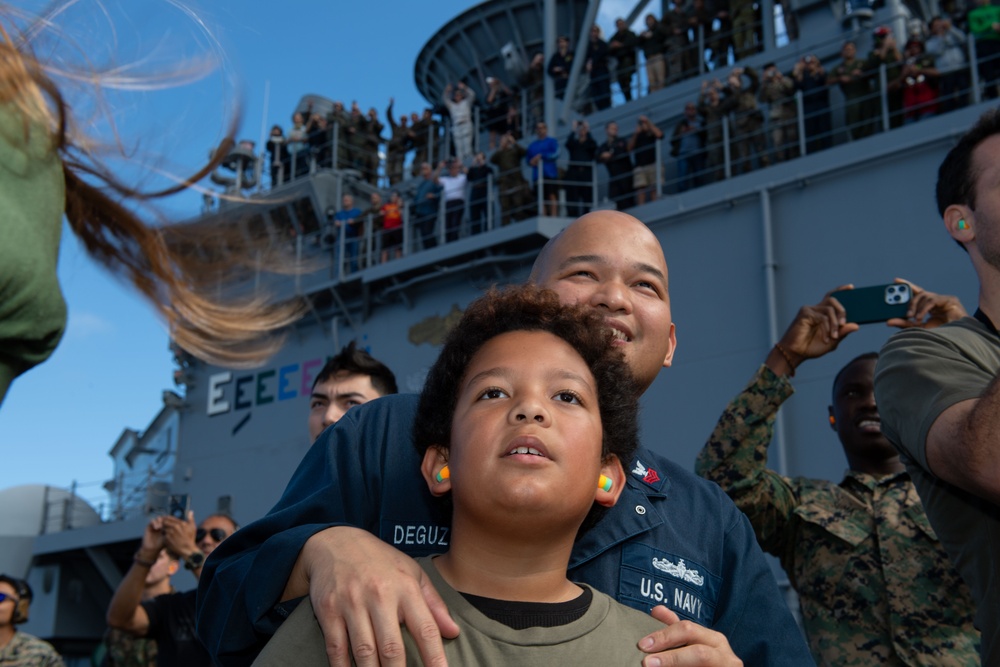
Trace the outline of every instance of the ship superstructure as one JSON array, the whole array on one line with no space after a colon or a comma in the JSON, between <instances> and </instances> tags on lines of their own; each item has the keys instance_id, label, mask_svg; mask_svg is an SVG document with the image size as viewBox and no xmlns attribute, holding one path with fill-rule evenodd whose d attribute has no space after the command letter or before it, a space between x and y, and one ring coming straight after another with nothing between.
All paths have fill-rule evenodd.
<instances>
[{"instance_id":1,"label":"ship superstructure","mask_svg":"<svg viewBox=\"0 0 1000 667\"><path fill-rule=\"evenodd\" d=\"M723 76L734 65L759 69L768 61L789 72L801 58L814 55L832 71L845 39L857 40L860 54L870 51L875 26L887 25L905 40L913 18L930 18L939 7L894 4L876 7L819 0L783 5L782 21L764 21L754 30L754 52L733 64L734 50L723 65L713 55L713 36L693 28L688 35L695 71L659 91L647 92L640 74L634 100L584 114L587 92L576 69L560 102L548 82L545 91L524 87L512 97L522 119L545 119L561 143L570 134L572 120L587 118L598 142L605 140L605 123L615 120L627 136L645 115L666 134L655 146L660 198L628 209L660 237L670 269L671 306L678 331L678 354L643 398L643 442L684 465L691 465L729 398L740 390L797 309L841 284L873 285L904 277L935 291L959 295L968 306L976 299L959 252L942 232L932 198L938 164L955 140L988 105L974 69L961 108L895 128L886 70L878 70L870 101L879 108L871 136L853 139L840 89L830 87L830 145L813 151L806 140L804 99L797 95L798 157L768 166L757 155L743 174L730 151L731 119L724 121L721 166L683 192L669 141L687 102L698 99L703 82ZM35 538L29 579L36 592L30 633L53 639L66 655L84 656L104 631L104 609L131 558L145 522L169 494L189 494L197 516L225 510L244 524L268 512L309 445L306 424L310 384L326 359L352 338L395 371L402 391L417 392L449 325L486 286L523 280L542 245L570 221L563 192L557 216L544 215L536 183L516 220L504 226L499 173L489 179L485 229L449 240L441 217L433 227L434 247L421 237L411 205L404 207L401 256L383 257L385 235L374 216L365 216L353 248L332 222L344 193L360 201L389 191L384 170L371 177L360 164L343 165L335 117L327 165L317 152L309 153L304 173L296 177L294 161L275 178L252 148L238 149L216 180L232 193L187 225L234 230L254 239L266 238L310 270L285 276L255 269L220 278L220 290L266 290L272 299L302 298L309 314L293 327L282 350L258 370L211 367L176 351L178 392L165 397L165 409L143 434L127 432L116 446L120 469L108 486L110 499L131 497L99 524L43 533ZM585 36L600 3L581 0L493 0L471 8L444 26L421 51L414 69L418 87L431 103L439 100L449 82L464 81L484 97L487 76L511 80L524 76L536 51L548 54L557 35ZM845 465L825 418L833 374L848 358L880 347L890 331L871 324L845 342L839 353L809 364L796 379L798 397L783 409L770 465L784 473L837 479ZM607 169L595 166L588 205L610 207ZM446 130L429 141L428 157L442 158L451 148ZM476 114L475 142L485 150L490 137L481 114ZM328 100L308 95L302 110L333 112ZM640 1L626 19L668 11ZM409 177L397 186L408 200L417 182ZM758 3L759 16L776 16L773 1ZM132 473L122 467L134 460L143 462Z\"/></svg>"}]
</instances>

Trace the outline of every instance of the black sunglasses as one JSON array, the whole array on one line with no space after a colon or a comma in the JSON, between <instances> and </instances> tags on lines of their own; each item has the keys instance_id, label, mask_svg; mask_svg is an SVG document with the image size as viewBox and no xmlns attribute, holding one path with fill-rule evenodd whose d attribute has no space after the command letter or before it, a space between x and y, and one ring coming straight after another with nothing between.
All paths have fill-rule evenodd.
<instances>
[{"instance_id":1,"label":"black sunglasses","mask_svg":"<svg viewBox=\"0 0 1000 667\"><path fill-rule=\"evenodd\" d=\"M9 594L4 593L0 593L0 603L1 603L7 600L12 600L15 604L19 602L19 598Z\"/></svg>"},{"instance_id":2,"label":"black sunglasses","mask_svg":"<svg viewBox=\"0 0 1000 667\"><path fill-rule=\"evenodd\" d=\"M207 531L202 528L197 528L195 542L197 543L203 541L206 535L211 536L215 542L220 542L225 540L229 536L223 529L213 528Z\"/></svg>"}]
</instances>

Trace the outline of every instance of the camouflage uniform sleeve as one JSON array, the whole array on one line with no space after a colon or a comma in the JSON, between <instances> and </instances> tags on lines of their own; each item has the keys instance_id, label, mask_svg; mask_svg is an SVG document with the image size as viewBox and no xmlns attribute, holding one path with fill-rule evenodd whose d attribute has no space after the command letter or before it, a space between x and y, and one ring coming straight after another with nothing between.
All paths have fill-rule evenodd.
<instances>
[{"instance_id":1,"label":"camouflage uniform sleeve","mask_svg":"<svg viewBox=\"0 0 1000 667\"><path fill-rule=\"evenodd\" d=\"M799 503L798 494L791 480L767 468L767 450L772 437L775 417L781 405L794 391L787 378L779 377L763 364L742 392L729 403L696 460L695 473L717 483L749 518L762 548L781 558L786 551L785 529Z\"/></svg>"}]
</instances>

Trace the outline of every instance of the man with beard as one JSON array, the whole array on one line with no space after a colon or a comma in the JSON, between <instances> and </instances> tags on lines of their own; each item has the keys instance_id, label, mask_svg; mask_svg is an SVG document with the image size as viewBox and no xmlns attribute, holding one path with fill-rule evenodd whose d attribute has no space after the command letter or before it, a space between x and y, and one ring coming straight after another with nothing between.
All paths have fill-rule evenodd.
<instances>
[{"instance_id":1,"label":"man with beard","mask_svg":"<svg viewBox=\"0 0 1000 667\"><path fill-rule=\"evenodd\" d=\"M917 492L896 451L883 434L872 387L877 353L864 354L848 362L835 377L828 419L842 446L850 468L841 483L783 475L767 468L767 452L779 406L794 392L789 379L802 362L830 353L859 325L845 322L845 309L829 294L817 305L803 307L744 390L730 402L695 464L698 474L719 484L750 519L762 548L779 559L800 600L803 623L815 661L822 665L872 665L977 664L979 634L972 625L973 606L971 596L928 523ZM908 319L889 321L898 326L930 329L966 315L957 298L933 294L912 286L913 296Z\"/></svg>"}]
</instances>

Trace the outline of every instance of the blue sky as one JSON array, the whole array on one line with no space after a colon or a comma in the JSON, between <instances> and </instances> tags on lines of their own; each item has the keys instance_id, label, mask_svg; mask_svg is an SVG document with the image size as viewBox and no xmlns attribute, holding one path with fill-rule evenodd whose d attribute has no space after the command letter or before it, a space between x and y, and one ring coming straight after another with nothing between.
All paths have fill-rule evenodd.
<instances>
[{"instance_id":1,"label":"blue sky","mask_svg":"<svg viewBox=\"0 0 1000 667\"><path fill-rule=\"evenodd\" d=\"M421 109L426 105L413 84L413 64L424 43L446 22L477 3L463 0L348 2L341 0L280 5L266 0L187 3L209 31L168 0L104 0L102 11L94 0L82 0L57 20L66 30L54 52L66 52L66 42L77 44L69 53L73 61L83 52L95 65L136 63L137 73L160 69L179 60L205 72L204 58L214 56L222 65L195 83L162 90L108 94L105 114L81 97L72 98L85 128L104 137L113 136L108 118L129 152L156 169L137 171L133 161L114 163L127 180L143 184L159 183L158 173L183 174L196 168L224 131L222 116L242 98L241 138L259 139L262 122L288 127L291 111L302 94L313 93L377 108L381 118L391 96L397 113ZM94 264L67 230L61 248L59 272L70 314L66 336L50 360L17 379L0 409L0 452L5 460L0 489L33 482L67 487L76 479L83 497L98 503L104 498L99 484L113 475L108 452L125 427L142 431L161 407L161 391L172 388L172 363L165 329L147 305ZM189 217L197 214L201 196L191 194L174 199L166 209L172 217ZM598 22L613 33L613 18L628 9L628 2L604 0ZM49 3L27 2L22 7L36 9ZM214 48L208 32L217 37L220 48Z\"/></svg>"}]
</instances>

